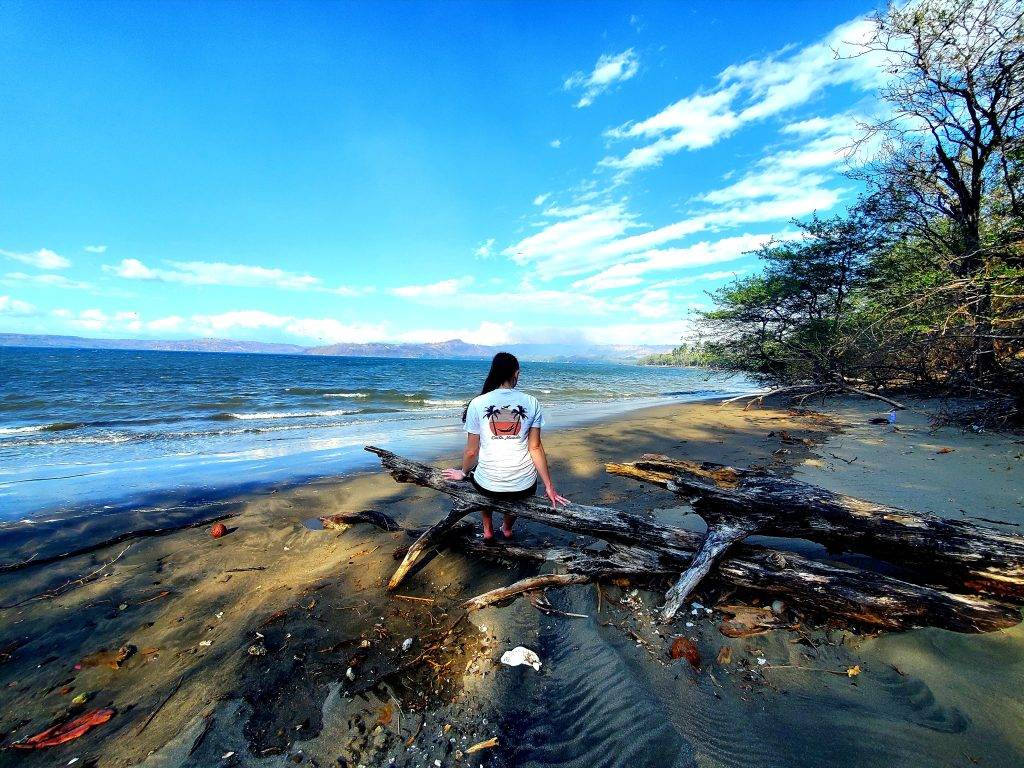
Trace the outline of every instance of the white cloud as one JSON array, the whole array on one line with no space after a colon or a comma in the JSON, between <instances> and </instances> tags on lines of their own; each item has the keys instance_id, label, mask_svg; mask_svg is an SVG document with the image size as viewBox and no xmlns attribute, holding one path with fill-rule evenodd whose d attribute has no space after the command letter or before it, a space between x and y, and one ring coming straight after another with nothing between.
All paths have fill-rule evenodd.
<instances>
[{"instance_id":1,"label":"white cloud","mask_svg":"<svg viewBox=\"0 0 1024 768\"><path fill-rule=\"evenodd\" d=\"M685 286L700 283L716 281L735 278L747 272L747 269L739 268L741 269L712 271L680 278L657 282L647 286L651 289L660 289Z\"/></svg>"},{"instance_id":2,"label":"white cloud","mask_svg":"<svg viewBox=\"0 0 1024 768\"><path fill-rule=\"evenodd\" d=\"M500 323L484 321L477 328L423 329L397 334L393 341L408 343L435 343L459 339L468 343L495 346L510 343L514 340L513 331L514 323L510 322Z\"/></svg>"},{"instance_id":3,"label":"white cloud","mask_svg":"<svg viewBox=\"0 0 1024 768\"><path fill-rule=\"evenodd\" d=\"M46 270L63 269L71 266L70 260L46 248L42 248L36 251L23 253L0 250L0 254L12 260L23 263L38 269Z\"/></svg>"},{"instance_id":4,"label":"white cloud","mask_svg":"<svg viewBox=\"0 0 1024 768\"><path fill-rule=\"evenodd\" d=\"M145 321L137 312L122 310L110 313L94 308L76 312L66 309L56 309L50 314L77 329L98 333L137 333L141 331L152 334L173 333L201 337L230 338L236 336L250 336L261 331L274 330L305 343L357 343L375 341L385 338L387 329L383 324L354 323L347 324L333 318L307 318L276 314L260 310L237 310L214 314L196 314L186 318L177 314Z\"/></svg>"},{"instance_id":5,"label":"white cloud","mask_svg":"<svg viewBox=\"0 0 1024 768\"><path fill-rule=\"evenodd\" d=\"M865 18L858 18L836 27L825 38L797 50L790 47L764 58L730 66L720 72L715 90L685 97L645 120L625 124L608 132L611 139L647 140L644 144L619 157L608 156L600 163L624 173L659 165L667 155L707 147L728 136L745 124L779 114L805 104L829 87L848 83L865 90L877 87L885 78L884 61L872 54L851 55L863 51L863 45L873 30L873 22Z\"/></svg>"},{"instance_id":6,"label":"white cloud","mask_svg":"<svg viewBox=\"0 0 1024 768\"><path fill-rule=\"evenodd\" d=\"M35 306L27 302L16 299L8 295L0 295L0 315L17 316L26 316L35 314L36 310Z\"/></svg>"},{"instance_id":7,"label":"white cloud","mask_svg":"<svg viewBox=\"0 0 1024 768\"><path fill-rule=\"evenodd\" d=\"M157 272L147 267L140 261L136 259L124 259L117 265L104 265L102 270L126 279L149 280L157 280L161 279Z\"/></svg>"},{"instance_id":8,"label":"white cloud","mask_svg":"<svg viewBox=\"0 0 1024 768\"><path fill-rule=\"evenodd\" d=\"M215 334L231 330L250 330L266 328L276 329L286 325L292 318L260 310L236 310L215 314L198 314L191 317L192 326L200 328L206 333Z\"/></svg>"},{"instance_id":9,"label":"white cloud","mask_svg":"<svg viewBox=\"0 0 1024 768\"><path fill-rule=\"evenodd\" d=\"M622 157L606 157L601 161L601 165L627 171L659 165L664 157L684 149L694 150L709 146L738 129L742 123L739 116L730 108L738 89L732 87L708 94L697 94L678 101L646 120L627 124L607 131L606 136L615 139L655 139L651 143L635 148Z\"/></svg>"},{"instance_id":10,"label":"white cloud","mask_svg":"<svg viewBox=\"0 0 1024 768\"><path fill-rule=\"evenodd\" d=\"M150 331L157 333L176 332L186 321L181 317L176 315L172 315L147 322L145 327Z\"/></svg>"},{"instance_id":11,"label":"white cloud","mask_svg":"<svg viewBox=\"0 0 1024 768\"><path fill-rule=\"evenodd\" d=\"M76 290L87 290L93 288L91 284L84 282L72 280L63 275L50 273L31 274L20 272L11 272L4 275L0 282L6 285L31 285L43 287Z\"/></svg>"},{"instance_id":12,"label":"white cloud","mask_svg":"<svg viewBox=\"0 0 1024 768\"><path fill-rule=\"evenodd\" d=\"M563 87L566 91L580 88L584 91L575 106L581 108L589 106L595 98L616 83L627 81L636 75L639 69L639 58L634 50L631 48L618 54L605 54L599 57L594 68L589 74L581 71L576 72L565 81Z\"/></svg>"},{"instance_id":13,"label":"white cloud","mask_svg":"<svg viewBox=\"0 0 1024 768\"><path fill-rule=\"evenodd\" d=\"M678 345L682 340L694 336L694 321L689 319L681 319L655 323L636 323L614 324L603 326L585 326L580 329L585 340L593 344L634 345L649 345L653 344Z\"/></svg>"},{"instance_id":14,"label":"white cloud","mask_svg":"<svg viewBox=\"0 0 1024 768\"><path fill-rule=\"evenodd\" d=\"M544 193L536 196L533 200L533 206L540 206L544 204L550 196L550 193Z\"/></svg>"},{"instance_id":15,"label":"white cloud","mask_svg":"<svg viewBox=\"0 0 1024 768\"><path fill-rule=\"evenodd\" d=\"M623 266L657 256L657 250L699 233L719 232L737 227L783 221L833 209L849 190L835 183L838 166L856 160L847 154L856 134L859 117L848 113L794 122L782 128L783 142L738 178L731 172L732 183L692 198L693 210L684 218L652 229L640 223L638 216L627 210L625 201L600 205L590 202L544 209L542 228L503 251L517 264L534 266L537 276L544 279L600 273L573 283L574 289L593 291L639 286L645 280L635 268ZM587 193L588 201L601 194L592 189ZM662 253L680 254L680 248L670 248ZM699 247L709 246L710 238Z\"/></svg>"},{"instance_id":16,"label":"white cloud","mask_svg":"<svg viewBox=\"0 0 1024 768\"><path fill-rule=\"evenodd\" d=\"M59 316L67 318L70 325L83 330L96 332L113 330L113 318L100 309L93 308L80 311L76 314L67 310L58 310L53 313Z\"/></svg>"},{"instance_id":17,"label":"white cloud","mask_svg":"<svg viewBox=\"0 0 1024 768\"><path fill-rule=\"evenodd\" d=\"M90 253L101 254L105 253L107 249L107 245L100 244L98 245L88 245L84 246L84 250Z\"/></svg>"},{"instance_id":18,"label":"white cloud","mask_svg":"<svg viewBox=\"0 0 1024 768\"><path fill-rule=\"evenodd\" d=\"M789 204L805 210L812 201L815 208L793 215L798 216L813 210L824 210L835 204L843 190L826 188L838 166L857 161L852 155L853 144L857 137L857 117L846 114L823 118L814 118L787 125L781 130L784 135L799 136L800 143L797 148L781 150L765 156L756 163L754 168L730 185L701 195L697 200L722 205L766 198L782 205Z\"/></svg>"},{"instance_id":19,"label":"white cloud","mask_svg":"<svg viewBox=\"0 0 1024 768\"><path fill-rule=\"evenodd\" d=\"M394 295L406 298L414 298L444 296L454 295L474 281L472 277L446 279L435 283L420 285L411 285L393 288L388 291Z\"/></svg>"},{"instance_id":20,"label":"white cloud","mask_svg":"<svg viewBox=\"0 0 1024 768\"><path fill-rule=\"evenodd\" d=\"M125 279L181 283L191 285L209 285L239 287L258 287L300 290L313 290L352 296L362 292L357 289L345 286L331 288L324 286L321 279L308 274L301 274L277 268L219 262L187 261L167 261L171 269L153 268L134 258L127 258L114 265L104 265L104 271Z\"/></svg>"},{"instance_id":21,"label":"white cloud","mask_svg":"<svg viewBox=\"0 0 1024 768\"><path fill-rule=\"evenodd\" d=\"M782 190L770 188L766 181L759 190L749 181L746 192L764 192L764 197L743 197L744 186L728 192L721 191L714 202L728 203L663 226L629 234L643 227L621 202L600 207L582 206L576 209L544 211L552 219L542 229L502 252L518 264L531 266L539 278L546 280L598 272L595 276L577 281L572 287L578 290L606 290L637 285L642 282L641 271L625 266L634 262L655 261L663 256L670 261L681 253L697 253L686 248L658 249L697 233L786 220L833 208L840 198L842 190L823 187L821 177L813 184L795 183ZM719 250L712 248L714 241L706 241L691 247L717 254L722 262L737 238L725 238ZM770 196L771 191L785 192L785 196Z\"/></svg>"},{"instance_id":22,"label":"white cloud","mask_svg":"<svg viewBox=\"0 0 1024 768\"><path fill-rule=\"evenodd\" d=\"M137 332L143 328L143 324L136 312L128 311L119 311L113 315L112 320L114 323L128 331Z\"/></svg>"},{"instance_id":23,"label":"white cloud","mask_svg":"<svg viewBox=\"0 0 1024 768\"><path fill-rule=\"evenodd\" d=\"M333 318L307 318L276 314L260 310L237 310L216 314L194 315L186 321L174 325L180 329L183 325L188 332L206 336L224 337L241 332L244 336L253 331L269 329L276 330L304 341L316 343L361 343L380 340L386 335L386 327L381 324L359 323L345 323ZM171 318L164 318L150 323L172 323Z\"/></svg>"},{"instance_id":24,"label":"white cloud","mask_svg":"<svg viewBox=\"0 0 1024 768\"><path fill-rule=\"evenodd\" d=\"M364 323L344 323L332 318L293 318L284 327L285 332L296 337L323 343L364 343L378 341L386 337L387 329L384 324Z\"/></svg>"},{"instance_id":25,"label":"white cloud","mask_svg":"<svg viewBox=\"0 0 1024 768\"><path fill-rule=\"evenodd\" d=\"M713 241L702 241L685 247L653 249L631 255L628 260L614 265L596 274L575 282L572 288L583 291L597 291L639 284L647 273L691 268L736 260L768 243L774 237L778 239L787 235L783 234L746 234Z\"/></svg>"},{"instance_id":26,"label":"white cloud","mask_svg":"<svg viewBox=\"0 0 1024 768\"><path fill-rule=\"evenodd\" d=\"M495 238L488 238L479 245L474 252L474 255L478 258L487 258L491 256L493 251L493 247L495 243Z\"/></svg>"},{"instance_id":27,"label":"white cloud","mask_svg":"<svg viewBox=\"0 0 1024 768\"><path fill-rule=\"evenodd\" d=\"M578 214L549 224L540 231L507 248L503 253L511 258L518 265L533 265L542 279L585 271L593 266L593 250L597 247L615 240L637 226L634 216L626 210L624 203L612 203L602 207L595 208L588 206L578 210Z\"/></svg>"},{"instance_id":28,"label":"white cloud","mask_svg":"<svg viewBox=\"0 0 1024 768\"><path fill-rule=\"evenodd\" d=\"M550 147L556 149L560 148L562 145L562 140L557 138L550 141L549 144Z\"/></svg>"},{"instance_id":29,"label":"white cloud","mask_svg":"<svg viewBox=\"0 0 1024 768\"><path fill-rule=\"evenodd\" d=\"M637 294L629 296L627 300L630 304L633 311L642 317L653 318L662 318L674 312L679 312L679 307L670 300L670 295L667 290L645 289Z\"/></svg>"}]
</instances>

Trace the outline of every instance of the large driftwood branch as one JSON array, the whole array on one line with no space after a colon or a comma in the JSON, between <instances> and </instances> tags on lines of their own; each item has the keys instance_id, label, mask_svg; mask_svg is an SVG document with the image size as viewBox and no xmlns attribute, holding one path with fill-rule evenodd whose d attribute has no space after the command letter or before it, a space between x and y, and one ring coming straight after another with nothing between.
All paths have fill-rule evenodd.
<instances>
[{"instance_id":1,"label":"large driftwood branch","mask_svg":"<svg viewBox=\"0 0 1024 768\"><path fill-rule=\"evenodd\" d=\"M1018 598L1024 596L1024 538L960 520L952 520L850 497L791 478L786 478L764 472L682 460L656 455L644 455L639 462L606 465L609 472L657 484L691 500L695 511L705 519L711 530L739 527L750 533L810 539L837 551L847 550L867 554L922 573L930 583L939 583L959 591L990 593Z\"/></svg>"},{"instance_id":2,"label":"large driftwood branch","mask_svg":"<svg viewBox=\"0 0 1024 768\"><path fill-rule=\"evenodd\" d=\"M891 629L937 626L960 632L983 632L1013 626L1021 621L1020 610L1003 603L954 594L875 573L814 561L792 554L739 544L717 570L717 578L727 585L766 595L786 595L790 603L806 611L823 612L868 626ZM558 564L571 573L600 576L626 572L654 574L679 573L690 565L704 538L698 534L657 524L650 520L615 509L578 504L554 511L548 502L537 499L513 502L484 498L467 483L450 483L443 478L441 471L378 448L369 447L396 480L433 488L469 506L508 513L564 530L621 543L600 552L593 550L542 549L544 560ZM493 547L495 555L504 551L514 559L523 547ZM542 553L533 552L528 558L537 563Z\"/></svg>"},{"instance_id":3,"label":"large driftwood branch","mask_svg":"<svg viewBox=\"0 0 1024 768\"><path fill-rule=\"evenodd\" d=\"M1013 626L1021 620L1018 608L975 597L956 595L855 569L844 568L760 548L739 547L744 557L728 559L720 564L716 577L727 585L771 596L783 596L797 606L850 620L871 627L896 630L920 626L938 626L959 632L984 632ZM537 580L535 576L475 597L462 606L470 611L546 587L563 586L619 576L666 576L677 572L689 563L689 556L613 544L602 550L508 544L498 547L485 545L473 526L461 525L450 530L434 544L487 557L555 566L568 572ZM396 530L397 524L385 526L361 513L323 518L326 527L336 527L338 523L368 522L388 530ZM407 531L408 535L419 536L421 531ZM579 578L558 578L565 575Z\"/></svg>"},{"instance_id":4,"label":"large driftwood branch","mask_svg":"<svg viewBox=\"0 0 1024 768\"><path fill-rule=\"evenodd\" d=\"M811 383L776 387L736 396L722 401L722 405L735 403L747 400L746 409L757 403L760 407L768 397L792 396L793 401L799 398L801 402L811 397L845 394L852 394L883 402L899 410L912 410L902 403L885 396L850 384L844 381L840 381L836 384L823 383L819 384Z\"/></svg>"}]
</instances>

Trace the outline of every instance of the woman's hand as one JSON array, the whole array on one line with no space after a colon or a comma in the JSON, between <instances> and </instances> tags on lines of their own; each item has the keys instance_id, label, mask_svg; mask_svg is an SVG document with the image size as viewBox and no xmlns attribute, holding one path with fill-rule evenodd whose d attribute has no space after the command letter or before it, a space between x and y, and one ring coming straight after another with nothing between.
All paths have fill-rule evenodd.
<instances>
[{"instance_id":1,"label":"woman's hand","mask_svg":"<svg viewBox=\"0 0 1024 768\"><path fill-rule=\"evenodd\" d=\"M568 499L558 494L553 485L546 486L546 495L551 501L553 510L557 512L557 504L568 505L571 503Z\"/></svg>"},{"instance_id":2,"label":"woman's hand","mask_svg":"<svg viewBox=\"0 0 1024 768\"><path fill-rule=\"evenodd\" d=\"M443 470L443 478L450 482L459 482L466 479L466 475L463 470L455 468L450 468Z\"/></svg>"}]
</instances>

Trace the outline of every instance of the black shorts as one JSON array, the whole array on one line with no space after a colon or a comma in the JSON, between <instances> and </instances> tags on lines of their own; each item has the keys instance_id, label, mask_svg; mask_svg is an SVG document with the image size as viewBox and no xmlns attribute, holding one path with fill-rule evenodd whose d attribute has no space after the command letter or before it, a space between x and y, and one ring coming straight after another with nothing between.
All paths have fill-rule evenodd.
<instances>
[{"instance_id":1,"label":"black shorts","mask_svg":"<svg viewBox=\"0 0 1024 768\"><path fill-rule=\"evenodd\" d=\"M506 492L492 491L481 486L474 477L473 473L469 473L467 476L471 483L478 492L486 497L498 500L515 501L521 501L532 497L535 495L538 485L536 480L529 488L517 491Z\"/></svg>"}]
</instances>

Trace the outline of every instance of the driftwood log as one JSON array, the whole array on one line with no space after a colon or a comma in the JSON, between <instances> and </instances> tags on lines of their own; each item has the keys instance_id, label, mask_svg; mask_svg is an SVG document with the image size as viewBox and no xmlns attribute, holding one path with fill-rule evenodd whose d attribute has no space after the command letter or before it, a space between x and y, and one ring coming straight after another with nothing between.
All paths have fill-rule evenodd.
<instances>
[{"instance_id":1,"label":"driftwood log","mask_svg":"<svg viewBox=\"0 0 1024 768\"><path fill-rule=\"evenodd\" d=\"M801 538L821 543L833 551L850 551L866 554L910 570L928 584L939 584L958 592L985 593L1016 599L1024 598L1024 537L961 521L948 519L842 495L792 478L782 477L760 470L741 469L710 463L699 463L650 454L633 463L607 465L608 472L663 486L688 500L710 528L693 566L673 589L680 603L730 545L751 534Z\"/></svg>"},{"instance_id":2,"label":"driftwood log","mask_svg":"<svg viewBox=\"0 0 1024 768\"><path fill-rule=\"evenodd\" d=\"M936 626L962 632L983 632L1013 626L1021 621L1020 611L1011 605L974 596L960 595L871 572L814 561L789 553L742 544L735 546L716 570L715 577L726 585L769 596L786 596L790 603L806 611L824 613L862 625L890 629ZM537 499L515 502L492 499L478 494L469 483L445 481L440 470L371 446L366 449L379 457L383 467L398 481L433 488L451 497L456 505L452 512L417 539L417 560L424 552L443 543L457 528L458 521L472 510L486 509L507 513L567 531L605 540L613 544L602 551L589 548L546 548L527 552L527 547L494 547L514 559L550 562L570 573L597 579L618 574L676 574L689 568L705 539L699 534L669 526L615 509L574 503L555 512L548 501ZM407 574L411 566L403 562L395 576ZM451 536L452 546L460 546L458 536Z\"/></svg>"}]
</instances>

